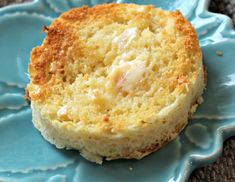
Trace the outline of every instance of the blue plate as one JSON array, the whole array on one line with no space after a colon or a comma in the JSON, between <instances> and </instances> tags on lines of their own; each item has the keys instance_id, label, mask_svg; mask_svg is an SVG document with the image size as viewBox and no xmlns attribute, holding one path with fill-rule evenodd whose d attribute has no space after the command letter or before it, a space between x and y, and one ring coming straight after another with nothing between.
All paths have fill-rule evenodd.
<instances>
[{"instance_id":1,"label":"blue plate","mask_svg":"<svg viewBox=\"0 0 235 182\"><path fill-rule=\"evenodd\" d=\"M141 4L152 4L167 10L179 9L192 23L197 31L204 57L204 62L208 71L208 85L204 95L204 102L199 108L184 131L173 141L163 148L139 161L135 160L118 160L105 163L101 166L84 160L77 151L59 150L45 141L33 126L31 120L31 112L28 104L24 98L24 87L28 81L27 68L31 48L41 43L45 35L41 31L42 25L49 25L56 16L72 7L77 7L86 4L90 6L100 3L111 2L107 0L36 0L30 3L11 6L0 9L0 181L53 181L58 182L62 181L97 182L123 182L186 181L192 170L199 166L207 164L215 160L221 153L223 140L235 134L235 32L232 27L231 20L226 16L212 13L207 11L209 1L203 0L193 0L189 1L181 0L120 0L115 2L131 2Z\"/></svg>"}]
</instances>

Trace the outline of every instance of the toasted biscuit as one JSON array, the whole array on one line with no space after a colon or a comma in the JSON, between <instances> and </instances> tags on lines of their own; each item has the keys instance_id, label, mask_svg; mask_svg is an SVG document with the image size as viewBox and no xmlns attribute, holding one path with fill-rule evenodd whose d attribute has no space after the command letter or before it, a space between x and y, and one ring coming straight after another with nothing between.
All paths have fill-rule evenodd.
<instances>
[{"instance_id":1,"label":"toasted biscuit","mask_svg":"<svg viewBox=\"0 0 235 182\"><path fill-rule=\"evenodd\" d=\"M30 82L27 86L28 97L31 99L34 125L50 143L54 144L59 148L78 149L83 157L91 161L102 163L103 157L107 160L122 158L130 158L140 159L161 147L176 137L187 124L189 114L195 111L195 106L201 95L205 86L202 56L195 30L189 22L183 17L179 11L169 12L157 9L152 6L143 6L132 4L104 4L90 8L86 6L69 10L56 19L50 26L46 28L47 35L41 46L36 47L32 50L29 68Z\"/></svg>"}]
</instances>

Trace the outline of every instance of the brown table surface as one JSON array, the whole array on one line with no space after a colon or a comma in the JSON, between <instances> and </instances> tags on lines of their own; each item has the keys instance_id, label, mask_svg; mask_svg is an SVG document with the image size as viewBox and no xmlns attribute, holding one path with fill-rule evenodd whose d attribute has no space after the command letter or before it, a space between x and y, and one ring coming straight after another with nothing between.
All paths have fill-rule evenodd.
<instances>
[{"instance_id":1,"label":"brown table surface","mask_svg":"<svg viewBox=\"0 0 235 182\"><path fill-rule=\"evenodd\" d=\"M235 137L231 137L224 142L222 156L218 158L215 162L206 166L194 170L189 179L189 182L235 182ZM227 15L231 17L233 20L234 25L235 23L235 0L211 0L210 7L209 9L214 12L222 13ZM14 3L21 3L26 2L31 0L0 0L0 7L8 5Z\"/></svg>"}]
</instances>

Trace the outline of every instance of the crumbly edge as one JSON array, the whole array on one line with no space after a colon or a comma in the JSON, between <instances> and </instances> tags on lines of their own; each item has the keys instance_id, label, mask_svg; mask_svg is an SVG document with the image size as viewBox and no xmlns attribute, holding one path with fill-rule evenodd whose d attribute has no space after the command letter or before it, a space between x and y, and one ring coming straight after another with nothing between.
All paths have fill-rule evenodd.
<instances>
[{"instance_id":1,"label":"crumbly edge","mask_svg":"<svg viewBox=\"0 0 235 182\"><path fill-rule=\"evenodd\" d=\"M158 149L170 141L175 138L175 137L186 125L188 120L186 116L189 113L181 113L179 117L184 119L170 119L166 126L166 130L163 130L165 135L159 137L157 142L153 142L148 145L136 150L131 152L127 152L120 155L120 154L110 156L106 156L106 160L109 160L121 158L132 158L139 159ZM39 129L43 136L49 141L54 144L59 148L74 148L67 143L72 139L65 136L61 135L60 130L66 129L66 131L70 131L66 125L68 123L61 123L58 121L51 121L42 117L40 113L40 109L35 107L32 100L33 120L35 127ZM100 153L89 152L87 148L79 147L73 147L78 149L79 149L82 155L89 160L99 163L102 163L102 154ZM188 112L193 112L193 109L190 109L190 103L187 107ZM42 64L37 64L34 66L41 68ZM194 100L190 97L187 102ZM156 132L160 132L157 129L159 128L156 128ZM44 78L43 74L40 78ZM191 106L191 108L195 108L195 106ZM172 128L167 128L168 125ZM157 122L162 122L161 120ZM199 84L200 86L203 84ZM174 121L177 120L177 122ZM200 97L195 97L198 98Z\"/></svg>"},{"instance_id":2,"label":"crumbly edge","mask_svg":"<svg viewBox=\"0 0 235 182\"><path fill-rule=\"evenodd\" d=\"M102 155L102 152L98 149L97 151L94 145L90 143L86 140L86 136L83 137L79 130L68 124L57 121L51 121L42 117L37 107L32 102L33 120L34 126L40 131L44 138L54 145L58 148L63 148L72 149L70 148L78 149L83 157L90 161L102 164L103 158L110 160L123 158L128 159L140 159L149 154L157 150L165 145L175 138L184 128L187 125L189 116L197 109L191 109L197 107L198 104L205 86L204 77L203 79L204 73L197 81L196 88L193 88L197 90L196 94L192 99L192 95L187 95L184 99L179 101L179 108L168 113L167 115L163 116L163 120L158 120L155 118L154 120L145 131L146 135L145 138L148 138L149 133L152 138L151 134L156 132L157 137L152 141L148 145L138 149L134 149L130 152L121 151L113 155ZM120 148L123 143L124 144L122 140L118 140L116 141L112 139L107 138L102 141L114 143L116 142L120 142ZM87 146L92 146L92 153ZM139 142L144 139L138 138ZM150 130L150 128L154 128L154 130Z\"/></svg>"}]
</instances>

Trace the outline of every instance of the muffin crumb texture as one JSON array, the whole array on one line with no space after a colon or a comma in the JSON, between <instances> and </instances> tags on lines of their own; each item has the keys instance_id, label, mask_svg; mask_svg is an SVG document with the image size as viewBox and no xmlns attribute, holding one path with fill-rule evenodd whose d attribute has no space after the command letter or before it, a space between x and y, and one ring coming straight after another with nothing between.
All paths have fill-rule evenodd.
<instances>
[{"instance_id":1,"label":"muffin crumb texture","mask_svg":"<svg viewBox=\"0 0 235 182\"><path fill-rule=\"evenodd\" d=\"M103 157L107 160L122 158L134 158L139 159L152 152L171 140L183 129L186 124L191 107L201 95L205 86L201 54L196 33L191 24L183 17L179 11L169 12L161 10L149 5L145 6L130 4L103 4L90 8L86 6L69 10L56 19L52 24L44 29L47 35L41 46L35 47L32 51L29 67L30 82L27 86L27 97L31 99L33 114L33 120L35 127L39 129L44 137L59 148L77 148L83 156L89 160L101 163Z\"/></svg>"}]
</instances>

